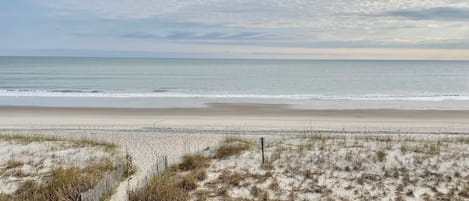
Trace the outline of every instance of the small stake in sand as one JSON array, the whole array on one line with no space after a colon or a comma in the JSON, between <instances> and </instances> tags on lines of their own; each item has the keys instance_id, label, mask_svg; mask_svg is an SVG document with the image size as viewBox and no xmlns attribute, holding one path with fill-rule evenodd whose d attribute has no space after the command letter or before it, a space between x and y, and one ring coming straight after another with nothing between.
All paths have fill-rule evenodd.
<instances>
[{"instance_id":1,"label":"small stake in sand","mask_svg":"<svg viewBox=\"0 0 469 201\"><path fill-rule=\"evenodd\" d=\"M264 154L264 137L261 137L260 140L261 145L262 157L262 164L263 166L265 161Z\"/></svg>"}]
</instances>

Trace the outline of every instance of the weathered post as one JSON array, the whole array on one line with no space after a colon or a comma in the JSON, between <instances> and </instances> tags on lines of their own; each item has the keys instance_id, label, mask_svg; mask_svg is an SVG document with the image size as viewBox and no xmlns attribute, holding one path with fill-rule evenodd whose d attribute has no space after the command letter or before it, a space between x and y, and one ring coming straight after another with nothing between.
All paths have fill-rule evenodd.
<instances>
[{"instance_id":1,"label":"weathered post","mask_svg":"<svg viewBox=\"0 0 469 201\"><path fill-rule=\"evenodd\" d=\"M130 180L133 178L130 175L131 170L132 166L132 160L131 156L128 151L127 146L126 147L126 165L125 169L127 178L127 190L126 188L127 196L128 200L130 200Z\"/></svg>"},{"instance_id":2,"label":"weathered post","mask_svg":"<svg viewBox=\"0 0 469 201\"><path fill-rule=\"evenodd\" d=\"M265 161L264 154L264 137L261 137L260 140L261 145L262 157L262 163L263 165Z\"/></svg>"}]
</instances>

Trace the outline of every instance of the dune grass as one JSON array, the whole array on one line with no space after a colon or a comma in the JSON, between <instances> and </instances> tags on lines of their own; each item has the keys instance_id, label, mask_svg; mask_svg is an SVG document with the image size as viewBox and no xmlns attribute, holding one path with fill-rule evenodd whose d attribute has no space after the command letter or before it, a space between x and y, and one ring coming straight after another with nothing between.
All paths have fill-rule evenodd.
<instances>
[{"instance_id":1,"label":"dune grass","mask_svg":"<svg viewBox=\"0 0 469 201\"><path fill-rule=\"evenodd\" d=\"M197 188L197 183L206 179L207 174L206 169L209 165L212 159L221 159L240 154L251 147L252 143L250 141L240 138L229 137L225 139L222 145L218 148L213 157L205 156L200 154L186 155L182 157L182 162L173 166L163 174L154 176L145 187L129 193L130 201L185 201L190 199L189 193Z\"/></svg>"},{"instance_id":2,"label":"dune grass","mask_svg":"<svg viewBox=\"0 0 469 201\"><path fill-rule=\"evenodd\" d=\"M234 155L238 155L240 154L244 151L249 149L253 144L249 141L245 139L234 137L227 137L224 142L217 150L215 156L215 158L220 159L224 159Z\"/></svg>"},{"instance_id":3,"label":"dune grass","mask_svg":"<svg viewBox=\"0 0 469 201\"><path fill-rule=\"evenodd\" d=\"M161 175L157 175L151 178L150 182L144 187L135 191L129 192L129 201L184 201L189 200L189 192L197 188L197 182L205 179L207 174L206 169L211 159L198 154L194 155L184 155L180 164L172 166L168 171Z\"/></svg>"},{"instance_id":4,"label":"dune grass","mask_svg":"<svg viewBox=\"0 0 469 201\"><path fill-rule=\"evenodd\" d=\"M133 192L130 192L129 195L130 201L183 201L188 200L189 196L188 192L180 185L181 181L173 175L169 173L164 173L166 174L156 176L152 178L150 182L143 188Z\"/></svg>"},{"instance_id":5,"label":"dune grass","mask_svg":"<svg viewBox=\"0 0 469 201\"><path fill-rule=\"evenodd\" d=\"M210 159L199 154L194 154L196 155L187 155L183 156L182 161L177 167L179 170L186 171L202 168L206 167Z\"/></svg>"},{"instance_id":6,"label":"dune grass","mask_svg":"<svg viewBox=\"0 0 469 201\"><path fill-rule=\"evenodd\" d=\"M132 201L143 200L147 201L162 200L176 201L197 200L267 200L303 200L305 195L310 194L331 200L375 200L379 197L391 197L396 196L396 200L404 200L408 197L421 198L425 200L433 200L428 197L433 196L439 200L464 200L469 198L469 187L465 185L453 188L450 186L468 178L467 173L455 172L439 172L438 166L446 160L452 160L456 162L467 156L467 152L460 153L452 148L462 149L467 145L467 137L446 137L434 136L430 137L420 136L371 136L325 135L319 135L296 136L267 146L266 152L267 160L264 166L259 165L259 169L246 165L258 160L258 154L252 148L257 146L251 141L239 138L227 138L211 157L205 157L201 155L184 156L182 162L176 165L163 175L155 176L147 186L133 193ZM329 183L333 181L341 181L344 179L348 182L348 186L338 187ZM422 195L416 194L413 189L427 187L432 190ZM288 189L289 185L285 185L285 176L291 182L298 187ZM239 197L232 192L240 193L240 189L244 190L240 195L249 192L247 197ZM335 191L352 192L356 192L344 197ZM448 192L437 190L434 186L448 188ZM357 190L368 186L376 186L376 189L366 189L362 191ZM324 178L323 183L319 183L319 178ZM406 162L403 158L413 158ZM387 181L386 186L382 185L383 181ZM339 178L335 175L347 175ZM164 195L159 197L151 197L154 195ZM240 155L244 158L231 157ZM417 169L426 170L422 173Z\"/></svg>"},{"instance_id":7,"label":"dune grass","mask_svg":"<svg viewBox=\"0 0 469 201\"><path fill-rule=\"evenodd\" d=\"M116 149L117 145L113 143L104 142L85 138L77 139L68 139L54 136L36 135L0 135L0 141L3 141L14 142L22 144L29 144L35 142L66 142L71 144L72 146L77 147L102 147L107 151L112 151Z\"/></svg>"},{"instance_id":8,"label":"dune grass","mask_svg":"<svg viewBox=\"0 0 469 201\"><path fill-rule=\"evenodd\" d=\"M13 176L25 179L21 183L16 193L8 195L4 194L0 194L0 201L17 201L22 200L27 201L72 200L79 200L79 194L94 187L101 179L106 174L117 168L111 160L104 160L80 167L72 167L68 166L55 168L45 175L41 175L41 183L31 178L25 178L32 175L22 175L21 167L26 163L13 157L3 166L4 171L12 169L18 169L12 172ZM103 150L112 154L117 150L117 145L110 143L103 142L87 139L66 139L53 136L37 135L0 135L0 141L11 142L11 143L27 145L33 143L44 143L51 142L63 144L70 148L93 147L102 148Z\"/></svg>"},{"instance_id":9,"label":"dune grass","mask_svg":"<svg viewBox=\"0 0 469 201\"><path fill-rule=\"evenodd\" d=\"M105 174L115 169L114 164L110 161L102 161L104 162L89 165L83 168L74 167L64 168L58 168L53 171L50 177L44 185L39 185L32 181L25 181L17 192L12 195L4 195L0 194L0 201L60 201L64 200L71 201L78 201L80 193L85 191L94 187Z\"/></svg>"}]
</instances>

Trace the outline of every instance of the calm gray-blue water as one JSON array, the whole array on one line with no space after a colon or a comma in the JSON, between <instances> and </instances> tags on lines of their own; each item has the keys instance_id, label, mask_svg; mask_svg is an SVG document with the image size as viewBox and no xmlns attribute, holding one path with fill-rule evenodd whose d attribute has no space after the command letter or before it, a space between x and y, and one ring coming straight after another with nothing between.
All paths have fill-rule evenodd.
<instances>
[{"instance_id":1,"label":"calm gray-blue water","mask_svg":"<svg viewBox=\"0 0 469 201\"><path fill-rule=\"evenodd\" d=\"M355 61L265 60L221 60L199 59L158 59L136 58L82 58L38 57L0 57L0 99L8 97L81 97L104 98L146 98L150 99L167 98L220 98L225 99L236 98L251 99L330 100L411 100L424 101L469 100L469 62L457 61Z\"/></svg>"}]
</instances>

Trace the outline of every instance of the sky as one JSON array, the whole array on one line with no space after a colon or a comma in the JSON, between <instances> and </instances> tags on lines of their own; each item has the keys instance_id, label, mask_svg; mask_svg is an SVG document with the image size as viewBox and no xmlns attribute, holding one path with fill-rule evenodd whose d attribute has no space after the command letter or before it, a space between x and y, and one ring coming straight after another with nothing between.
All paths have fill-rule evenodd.
<instances>
[{"instance_id":1,"label":"sky","mask_svg":"<svg viewBox=\"0 0 469 201\"><path fill-rule=\"evenodd\" d=\"M226 58L271 59L416 59L461 60L469 59L469 1L464 0L278 0L0 0L0 55L31 56L159 57L170 58Z\"/></svg>"}]
</instances>

